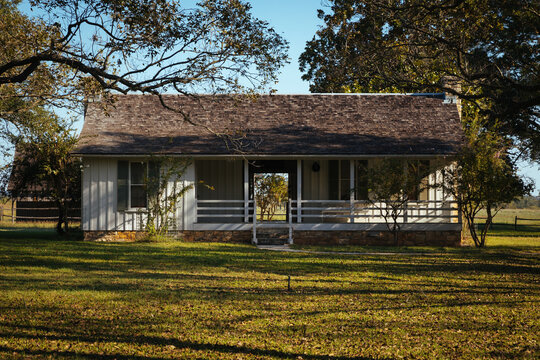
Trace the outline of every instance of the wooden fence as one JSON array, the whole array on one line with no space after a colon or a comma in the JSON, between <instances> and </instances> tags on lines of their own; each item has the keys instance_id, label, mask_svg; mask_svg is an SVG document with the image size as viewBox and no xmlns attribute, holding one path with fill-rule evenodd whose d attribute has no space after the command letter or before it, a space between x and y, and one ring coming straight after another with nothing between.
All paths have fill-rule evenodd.
<instances>
[{"instance_id":1,"label":"wooden fence","mask_svg":"<svg viewBox=\"0 0 540 360\"><path fill-rule=\"evenodd\" d=\"M514 230L518 231L518 225L523 226L540 227L540 219L523 218L516 215L514 218L513 224ZM491 228L493 229L495 225L512 225L511 223L505 222L495 222L495 221L491 224ZM518 224L519 221L536 222L532 224ZM480 219L484 220L488 218L486 217L478 217L477 215L476 219Z\"/></svg>"},{"instance_id":2,"label":"wooden fence","mask_svg":"<svg viewBox=\"0 0 540 360\"><path fill-rule=\"evenodd\" d=\"M22 201L15 201L12 203L0 204L1 207L0 212L0 221L8 219L12 222L20 221L23 222L53 222L58 220L58 209L52 201ZM68 214L68 220L73 221L80 221L81 219L80 207L74 207L69 209Z\"/></svg>"},{"instance_id":3,"label":"wooden fence","mask_svg":"<svg viewBox=\"0 0 540 360\"><path fill-rule=\"evenodd\" d=\"M515 216L514 225L514 230L517 230L518 222L518 220L527 221L533 221L538 223L538 227L539 225L540 227L540 219L534 219L522 218L518 218L518 216ZM536 224L530 225L532 224L526 224L530 226L535 226Z\"/></svg>"}]
</instances>

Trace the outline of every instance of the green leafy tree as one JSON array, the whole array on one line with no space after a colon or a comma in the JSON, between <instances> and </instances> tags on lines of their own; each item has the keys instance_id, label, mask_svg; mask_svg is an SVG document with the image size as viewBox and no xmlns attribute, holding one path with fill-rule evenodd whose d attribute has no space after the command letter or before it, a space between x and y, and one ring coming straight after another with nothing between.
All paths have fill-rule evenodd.
<instances>
[{"instance_id":1,"label":"green leafy tree","mask_svg":"<svg viewBox=\"0 0 540 360\"><path fill-rule=\"evenodd\" d=\"M261 220L266 220L272 220L275 215L277 210L288 199L288 184L286 178L282 175L274 173L265 173L263 174L256 174L254 179L255 183L255 195L258 207L261 213Z\"/></svg>"},{"instance_id":2,"label":"green leafy tree","mask_svg":"<svg viewBox=\"0 0 540 360\"><path fill-rule=\"evenodd\" d=\"M477 107L488 120L485 125L511 138L519 139L523 151L535 159L540 159L540 125L538 121L540 98L540 55L538 39L540 28L540 2L531 0L511 0L507 1L485 0L437 0L428 2L421 0L328 0L329 11L319 10L319 18L325 22L308 44L300 58L300 68L304 73L303 79L311 82L311 92L369 92L392 91L415 92L448 92ZM449 76L462 85L457 85L441 81Z\"/></svg>"},{"instance_id":3,"label":"green leafy tree","mask_svg":"<svg viewBox=\"0 0 540 360\"><path fill-rule=\"evenodd\" d=\"M533 188L532 183L519 177L515 166L511 161L508 152L508 143L494 132L488 131L482 125L481 118L476 117L476 121L468 122L467 131L468 142L458 156L455 165L445 168L443 186L446 192L452 196L457 202L476 247L484 247L487 233L497 212L508 203L531 192ZM477 216L481 210L486 210L486 223L477 232Z\"/></svg>"},{"instance_id":4,"label":"green leafy tree","mask_svg":"<svg viewBox=\"0 0 540 360\"><path fill-rule=\"evenodd\" d=\"M175 213L183 196L194 187L192 185L184 186L181 179L191 162L189 159L167 156L152 156L149 162L149 174L145 181L148 194L148 200L145 212L147 216L144 228L150 238L158 238L164 236L173 227L176 220Z\"/></svg>"},{"instance_id":5,"label":"green leafy tree","mask_svg":"<svg viewBox=\"0 0 540 360\"><path fill-rule=\"evenodd\" d=\"M388 230L393 234L394 242L396 246L400 246L399 237L399 233L401 229L401 220L405 214L407 202L416 195L427 188L428 184L422 180L429 174L429 169L421 169L420 162L394 158L385 158L374 162L366 169L362 171L363 177L362 182L367 183L368 193L368 200L374 207L378 209L381 216L384 220Z\"/></svg>"},{"instance_id":6,"label":"green leafy tree","mask_svg":"<svg viewBox=\"0 0 540 360\"><path fill-rule=\"evenodd\" d=\"M3 132L4 139L10 140L17 150L17 154L10 169L6 174L11 185L11 196L20 197L28 196L28 189L34 189L40 197L48 198L58 206L58 217L56 229L60 233L68 232L69 226L68 214L71 207L80 207L81 193L81 162L76 158L70 157L70 153L76 145L78 138L74 130L66 123L50 112L41 110L34 112L25 112L25 120L28 126L19 128L18 134L14 135L13 131Z\"/></svg>"},{"instance_id":7,"label":"green leafy tree","mask_svg":"<svg viewBox=\"0 0 540 360\"><path fill-rule=\"evenodd\" d=\"M168 0L100 0L96 1L32 0L28 3L34 11L19 11L20 0L0 0L0 94L5 100L22 96L30 102L36 101L41 105L51 103L60 107L70 103L79 108L85 98L108 94L110 90L118 93L139 92L159 95L167 90L187 95L199 92L239 92L264 89L275 81L278 69L287 61L287 42L266 23L251 16L249 4L240 0L202 0L192 7L185 7L180 1ZM189 115L185 113L185 120L190 121Z\"/></svg>"}]
</instances>

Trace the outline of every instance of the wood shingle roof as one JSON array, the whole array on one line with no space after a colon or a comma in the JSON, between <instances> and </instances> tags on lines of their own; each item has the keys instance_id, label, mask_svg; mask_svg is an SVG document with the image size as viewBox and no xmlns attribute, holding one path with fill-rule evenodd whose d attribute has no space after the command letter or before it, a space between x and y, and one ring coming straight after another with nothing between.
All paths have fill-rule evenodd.
<instances>
[{"instance_id":1,"label":"wood shingle roof","mask_svg":"<svg viewBox=\"0 0 540 360\"><path fill-rule=\"evenodd\" d=\"M315 94L311 95L261 95L256 100L222 95L203 95L195 97L164 95L165 102L173 108L180 109L202 127L186 123L180 114L163 108L157 97L148 95L118 95L114 104L104 109L98 102L88 103L80 144L74 154L84 155L138 155L158 153L193 155L232 155L242 153L253 155L450 155L456 153L463 142L463 133L456 104L444 102L442 98L395 94L340 94ZM217 136L204 128L209 128L214 132L228 136Z\"/></svg>"}]
</instances>

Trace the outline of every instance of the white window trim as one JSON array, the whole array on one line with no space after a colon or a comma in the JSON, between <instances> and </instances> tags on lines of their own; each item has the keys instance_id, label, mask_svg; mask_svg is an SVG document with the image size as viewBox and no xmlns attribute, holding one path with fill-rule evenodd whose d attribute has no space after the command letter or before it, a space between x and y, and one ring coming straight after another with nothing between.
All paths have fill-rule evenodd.
<instances>
[{"instance_id":1,"label":"white window trim","mask_svg":"<svg viewBox=\"0 0 540 360\"><path fill-rule=\"evenodd\" d=\"M146 165L146 169L147 175L148 177L148 162L146 161L129 161L128 172L128 206L126 212L136 212L147 209L147 206L145 207L132 207L131 204L131 191L132 185L145 185L143 184L132 184L131 169L131 165L134 163L142 163ZM148 204L148 198L147 200L147 204Z\"/></svg>"}]
</instances>

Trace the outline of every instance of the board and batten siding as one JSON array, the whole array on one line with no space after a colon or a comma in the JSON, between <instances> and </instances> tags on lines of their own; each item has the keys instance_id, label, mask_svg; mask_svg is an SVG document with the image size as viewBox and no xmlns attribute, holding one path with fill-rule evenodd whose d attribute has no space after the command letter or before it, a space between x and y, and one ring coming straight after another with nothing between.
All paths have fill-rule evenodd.
<instances>
[{"instance_id":1,"label":"board and batten siding","mask_svg":"<svg viewBox=\"0 0 540 360\"><path fill-rule=\"evenodd\" d=\"M204 203L202 207L211 208L227 207L229 210L223 210L217 212L218 214L235 215L239 217L213 217L209 215L217 211L201 210L197 219L196 223L240 223L244 222L244 164L243 160L223 160L199 160L195 161L195 170L197 182L197 190L196 194L197 200L239 200L235 203ZM239 208L242 210L230 210L230 207Z\"/></svg>"},{"instance_id":2,"label":"board and batten siding","mask_svg":"<svg viewBox=\"0 0 540 360\"><path fill-rule=\"evenodd\" d=\"M131 231L140 230L144 223L144 215L134 211L117 211L117 179L118 159L91 159L87 158L83 160L82 185L82 231ZM191 230L195 221L195 190L191 189L184 196L176 211L176 230ZM184 186L194 185L195 181L194 165L190 165L180 180ZM172 189L173 184L168 187Z\"/></svg>"},{"instance_id":3,"label":"board and batten siding","mask_svg":"<svg viewBox=\"0 0 540 360\"><path fill-rule=\"evenodd\" d=\"M196 160L195 166L197 181L197 198L200 200L243 200L243 160Z\"/></svg>"},{"instance_id":4,"label":"board and batten siding","mask_svg":"<svg viewBox=\"0 0 540 360\"><path fill-rule=\"evenodd\" d=\"M303 160L302 181L302 199L307 200L329 200L329 184L328 180L329 176L329 171L328 160ZM311 169L316 161L319 165L319 171L316 172Z\"/></svg>"}]
</instances>

